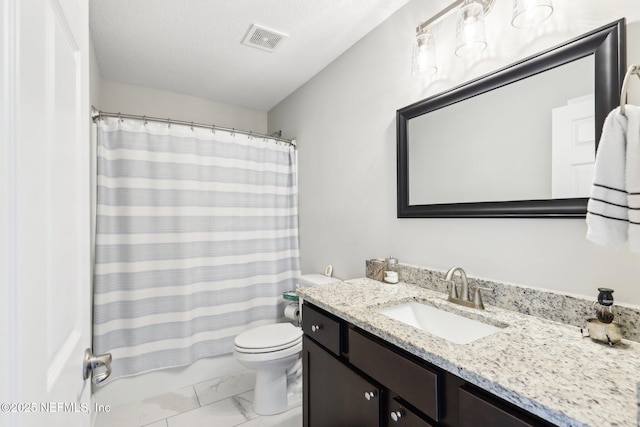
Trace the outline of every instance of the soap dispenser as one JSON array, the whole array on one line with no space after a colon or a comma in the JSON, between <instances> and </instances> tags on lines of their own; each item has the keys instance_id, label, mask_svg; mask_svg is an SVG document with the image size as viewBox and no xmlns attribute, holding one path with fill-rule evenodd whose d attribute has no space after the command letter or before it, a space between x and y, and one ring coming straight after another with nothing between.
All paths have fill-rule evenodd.
<instances>
[{"instance_id":1,"label":"soap dispenser","mask_svg":"<svg viewBox=\"0 0 640 427\"><path fill-rule=\"evenodd\" d=\"M592 304L596 312L596 318L587 319L586 324L587 333L585 334L583 327L580 329L583 337L589 337L593 340L607 343L611 346L621 341L622 337L622 327L619 323L613 322L615 316L612 310L613 302L613 289L605 288L598 288L598 294L597 301Z\"/></svg>"},{"instance_id":2,"label":"soap dispenser","mask_svg":"<svg viewBox=\"0 0 640 427\"><path fill-rule=\"evenodd\" d=\"M612 306L614 302L612 293L613 294L614 290L607 288L598 288L599 293L597 298L597 302L594 305L596 312L596 316L599 321L605 324L608 324L612 322L614 318L614 314L612 312Z\"/></svg>"}]
</instances>

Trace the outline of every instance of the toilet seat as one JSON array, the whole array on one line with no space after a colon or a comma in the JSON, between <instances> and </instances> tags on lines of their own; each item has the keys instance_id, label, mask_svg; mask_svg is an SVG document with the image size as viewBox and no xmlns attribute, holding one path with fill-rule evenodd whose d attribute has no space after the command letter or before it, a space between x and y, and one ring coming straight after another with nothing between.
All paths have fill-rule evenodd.
<instances>
[{"instance_id":1,"label":"toilet seat","mask_svg":"<svg viewBox=\"0 0 640 427\"><path fill-rule=\"evenodd\" d=\"M289 323L278 323L256 327L235 337L234 344L234 350L240 353L249 354L258 354L271 353L289 349L300 344L302 340L302 332L301 328L296 327Z\"/></svg>"},{"instance_id":2,"label":"toilet seat","mask_svg":"<svg viewBox=\"0 0 640 427\"><path fill-rule=\"evenodd\" d=\"M261 348L251 348L241 347L237 345L234 345L234 350L239 353L248 354L262 354L279 352L296 346L301 345L302 339L301 337L295 341L289 344L271 347Z\"/></svg>"},{"instance_id":3,"label":"toilet seat","mask_svg":"<svg viewBox=\"0 0 640 427\"><path fill-rule=\"evenodd\" d=\"M262 352L245 352L234 346L234 357L242 363L270 363L292 357L295 359L300 357L300 354L302 350L302 341L300 341L287 348L281 349L276 351Z\"/></svg>"}]
</instances>

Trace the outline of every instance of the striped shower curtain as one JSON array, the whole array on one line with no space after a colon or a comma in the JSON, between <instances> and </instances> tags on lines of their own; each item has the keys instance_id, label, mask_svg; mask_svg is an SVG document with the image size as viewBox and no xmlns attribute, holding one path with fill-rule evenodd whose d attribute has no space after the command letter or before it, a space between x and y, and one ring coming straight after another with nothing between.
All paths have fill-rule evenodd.
<instances>
[{"instance_id":1,"label":"striped shower curtain","mask_svg":"<svg viewBox=\"0 0 640 427\"><path fill-rule=\"evenodd\" d=\"M281 293L294 288L299 272L297 210L296 153L292 146L271 140L216 130L172 124L103 117L98 123L97 198L93 327L93 349L96 354L111 352L113 357L111 380L163 368L187 365L198 359L231 352L234 336L251 327L281 320L285 304Z\"/></svg>"}]
</instances>

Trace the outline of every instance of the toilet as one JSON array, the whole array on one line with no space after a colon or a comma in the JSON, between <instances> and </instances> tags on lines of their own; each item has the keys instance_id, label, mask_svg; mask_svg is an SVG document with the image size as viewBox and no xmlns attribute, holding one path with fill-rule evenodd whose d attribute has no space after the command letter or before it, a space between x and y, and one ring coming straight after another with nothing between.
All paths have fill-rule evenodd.
<instances>
[{"instance_id":1,"label":"toilet","mask_svg":"<svg viewBox=\"0 0 640 427\"><path fill-rule=\"evenodd\" d=\"M301 373L302 329L288 322L260 326L241 333L234 340L234 356L239 363L245 367L256 371L256 382L254 390L253 410L259 415L271 415L283 412L290 408L289 397L290 391L301 393ZM340 281L338 279L320 274L302 275L298 282L300 286L309 286ZM292 406L301 402L300 395Z\"/></svg>"}]
</instances>

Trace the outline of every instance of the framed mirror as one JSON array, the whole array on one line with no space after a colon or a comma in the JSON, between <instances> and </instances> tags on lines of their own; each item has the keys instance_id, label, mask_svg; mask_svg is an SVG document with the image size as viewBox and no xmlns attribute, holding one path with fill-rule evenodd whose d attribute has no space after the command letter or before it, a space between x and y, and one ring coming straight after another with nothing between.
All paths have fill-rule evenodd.
<instances>
[{"instance_id":1,"label":"framed mirror","mask_svg":"<svg viewBox=\"0 0 640 427\"><path fill-rule=\"evenodd\" d=\"M592 178L595 153L604 121L608 113L619 104L620 89L626 68L625 20L621 19L548 50L437 95L397 110L397 217L404 218L456 217L584 217Z\"/></svg>"}]
</instances>

